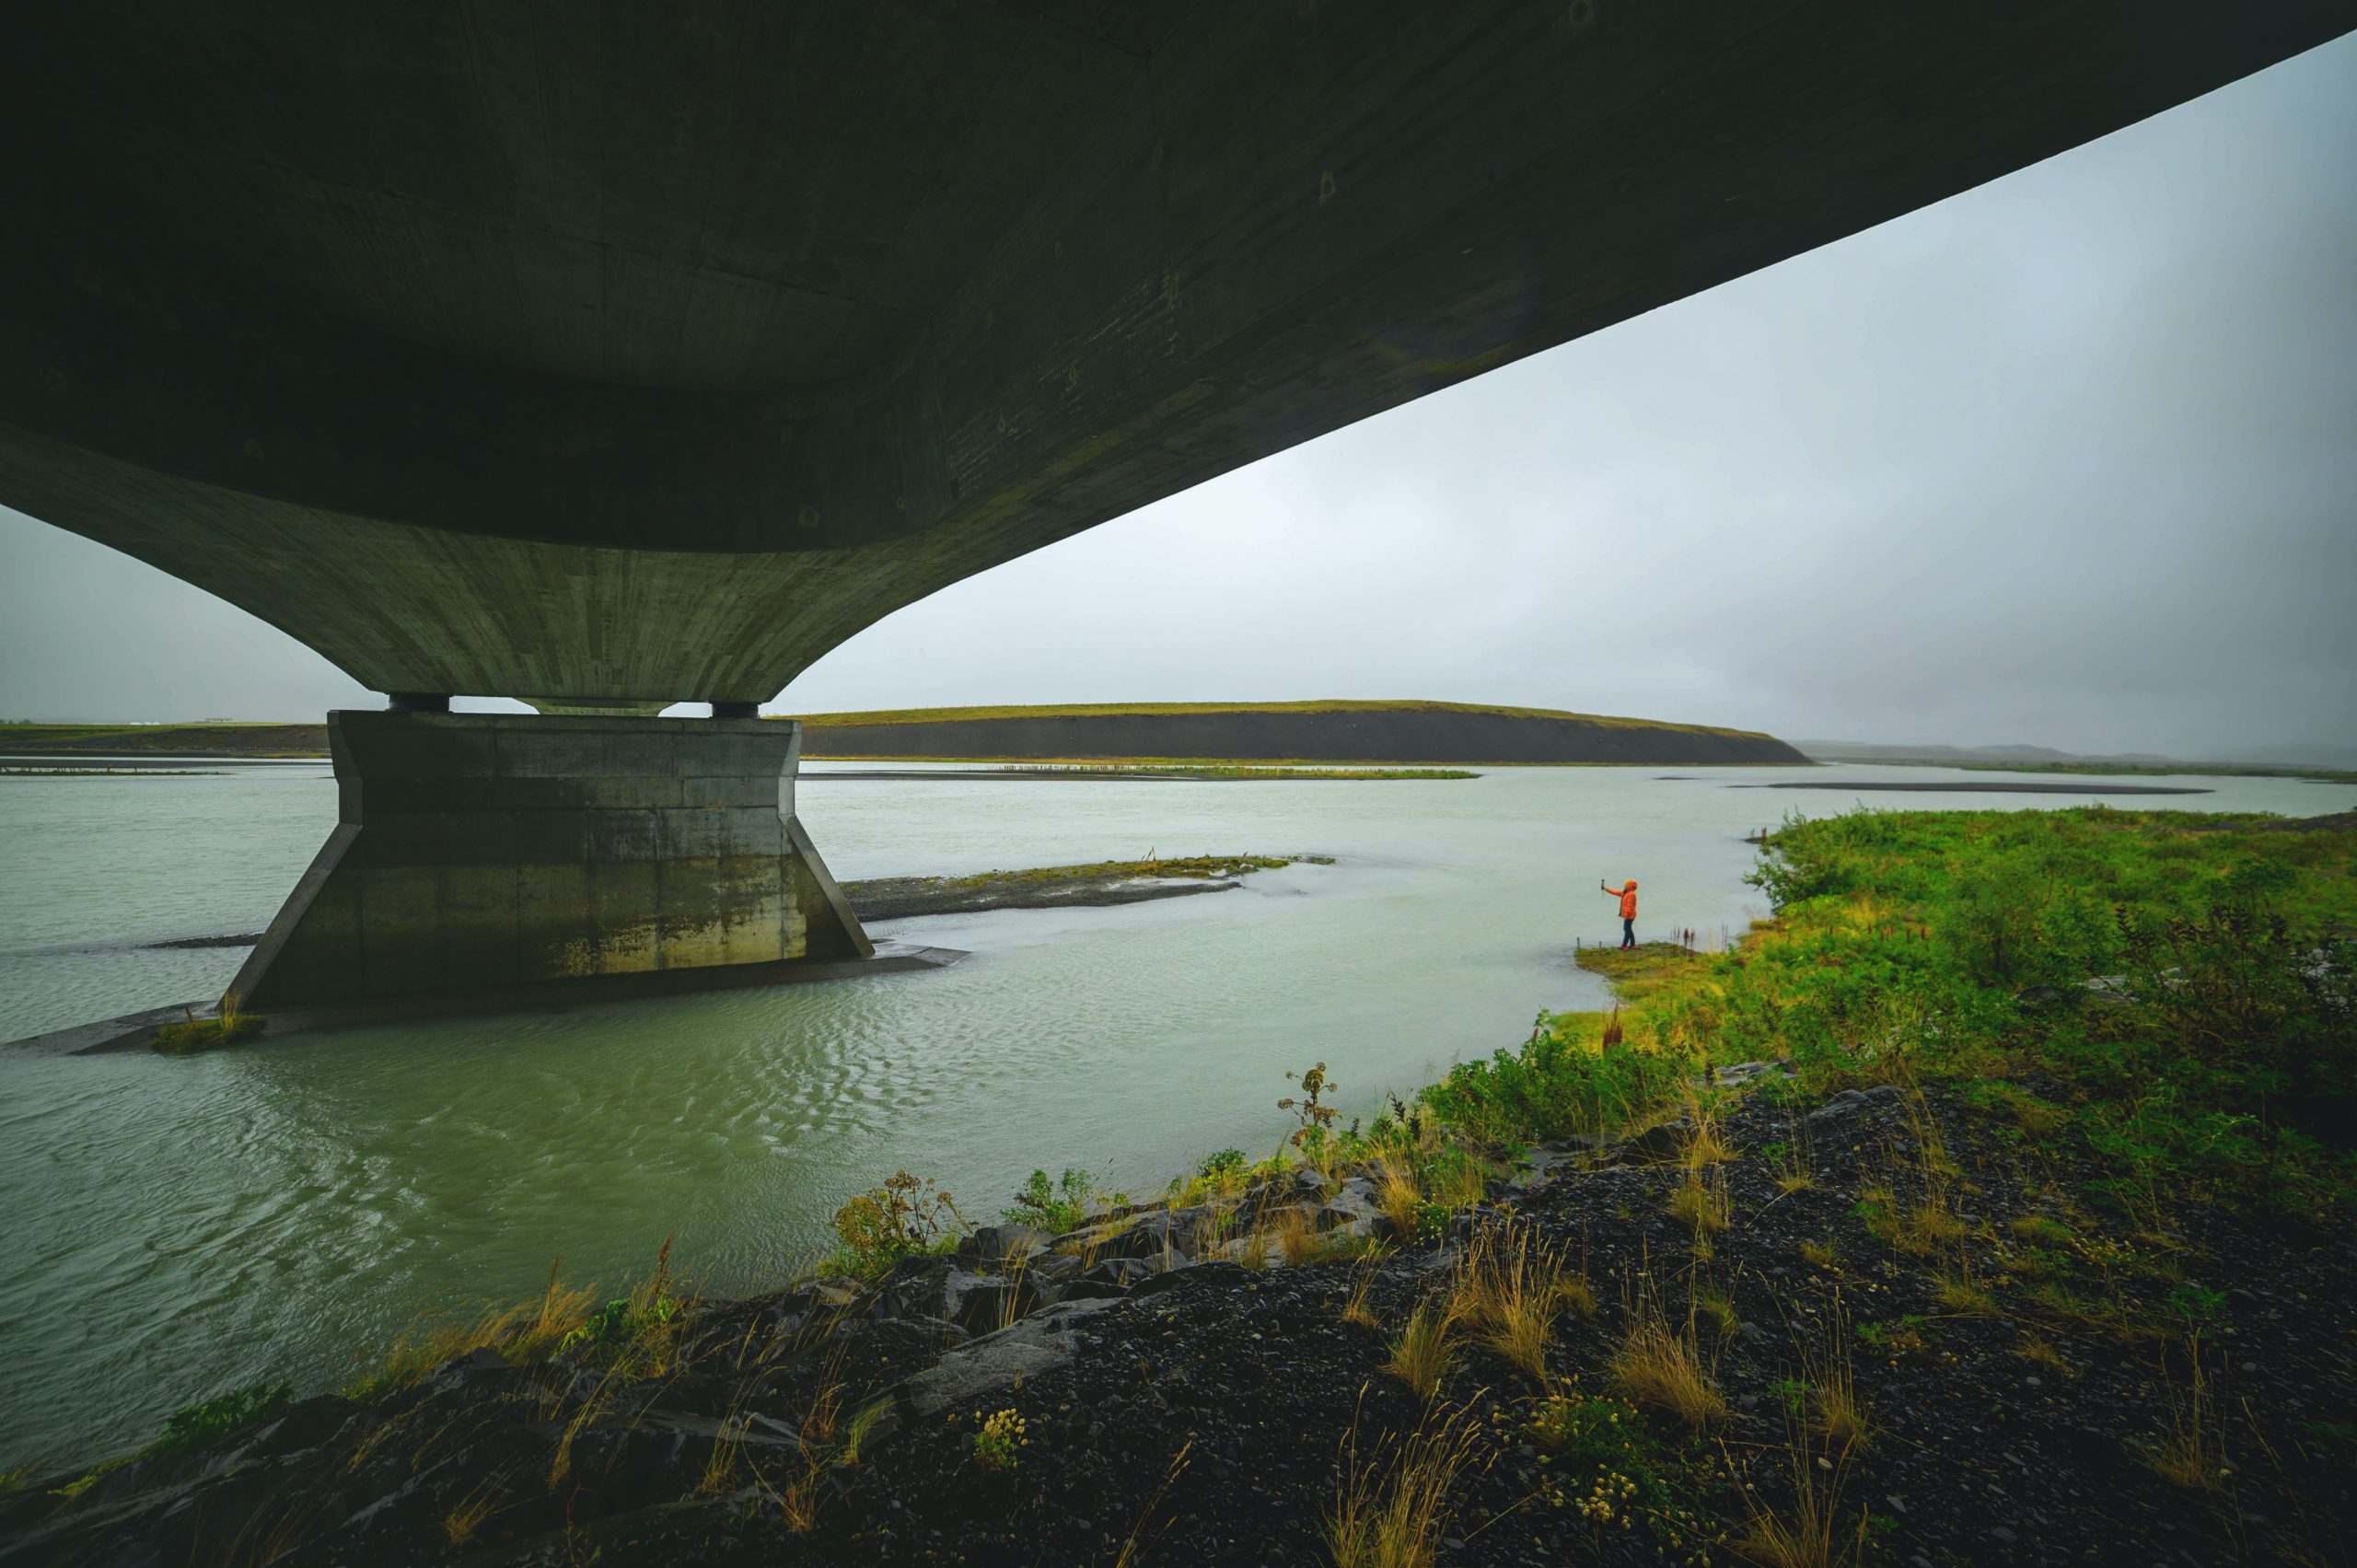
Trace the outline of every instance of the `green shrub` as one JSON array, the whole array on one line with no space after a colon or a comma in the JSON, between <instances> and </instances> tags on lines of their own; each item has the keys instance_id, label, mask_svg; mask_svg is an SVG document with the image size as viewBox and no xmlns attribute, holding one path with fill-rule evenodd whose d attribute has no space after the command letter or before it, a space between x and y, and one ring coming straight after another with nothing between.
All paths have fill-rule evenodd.
<instances>
[{"instance_id":1,"label":"green shrub","mask_svg":"<svg viewBox=\"0 0 2357 1568\"><path fill-rule=\"evenodd\" d=\"M901 1169L877 1188L851 1199L835 1213L832 1225L842 1244L828 1265L840 1272L871 1279L887 1272L901 1259L922 1252L944 1249L955 1241L957 1234L970 1228L957 1209L950 1193L937 1188L933 1179L919 1179Z\"/></svg>"},{"instance_id":2,"label":"green shrub","mask_svg":"<svg viewBox=\"0 0 2357 1568\"><path fill-rule=\"evenodd\" d=\"M1087 1172L1067 1167L1057 1182L1051 1184L1044 1170L1035 1169L1015 1195L1013 1204L1004 1212L1004 1218L1011 1223L1029 1225L1056 1233L1075 1229L1086 1222L1095 1191L1093 1178Z\"/></svg>"},{"instance_id":3,"label":"green shrub","mask_svg":"<svg viewBox=\"0 0 2357 1568\"><path fill-rule=\"evenodd\" d=\"M1241 1174L1247 1167L1248 1159L1241 1150L1228 1146L1206 1157L1198 1168L1200 1177L1215 1179Z\"/></svg>"},{"instance_id":4,"label":"green shrub","mask_svg":"<svg viewBox=\"0 0 2357 1568\"><path fill-rule=\"evenodd\" d=\"M2348 1138L2357 1074L2357 941L2336 930L2301 934L2282 906L2279 880L2246 870L2228 878L2196 913L2160 918L2123 911L2127 966L2138 1022L2178 1055L2203 1069L2209 1096L2223 1107L2258 1118L2263 1137L2271 1140L2281 1122Z\"/></svg>"},{"instance_id":5,"label":"green shrub","mask_svg":"<svg viewBox=\"0 0 2357 1568\"><path fill-rule=\"evenodd\" d=\"M1572 1133L1606 1133L1629 1121L1669 1102L1681 1081L1695 1073L1696 1064L1684 1058L1623 1045L1594 1050L1542 1028L1517 1051L1498 1051L1489 1062L1462 1063L1423 1094L1423 1102L1438 1118L1473 1138L1494 1146L1540 1142Z\"/></svg>"},{"instance_id":6,"label":"green shrub","mask_svg":"<svg viewBox=\"0 0 2357 1568\"><path fill-rule=\"evenodd\" d=\"M1693 1458L1655 1436L1634 1406L1619 1400L1572 1393L1551 1394L1525 1411L1519 1436L1550 1456L1540 1494L1598 1528L1643 1522L1663 1552L1692 1547L1703 1519L1692 1484Z\"/></svg>"}]
</instances>

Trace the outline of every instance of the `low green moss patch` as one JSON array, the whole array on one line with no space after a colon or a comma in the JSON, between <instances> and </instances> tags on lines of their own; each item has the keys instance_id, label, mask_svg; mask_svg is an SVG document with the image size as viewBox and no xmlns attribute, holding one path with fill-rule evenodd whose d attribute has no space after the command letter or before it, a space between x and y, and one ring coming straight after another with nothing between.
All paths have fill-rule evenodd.
<instances>
[{"instance_id":1,"label":"low green moss patch","mask_svg":"<svg viewBox=\"0 0 2357 1568\"><path fill-rule=\"evenodd\" d=\"M221 1048L261 1032L267 1020L259 1016L229 1011L215 1018L191 1019L159 1026L152 1048L160 1054L187 1054Z\"/></svg>"}]
</instances>

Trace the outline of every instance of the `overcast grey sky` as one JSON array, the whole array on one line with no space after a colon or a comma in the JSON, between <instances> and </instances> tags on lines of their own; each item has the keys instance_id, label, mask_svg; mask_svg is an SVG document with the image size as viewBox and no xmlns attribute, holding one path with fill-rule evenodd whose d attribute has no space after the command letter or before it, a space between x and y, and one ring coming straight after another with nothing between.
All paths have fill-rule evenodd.
<instances>
[{"instance_id":1,"label":"overcast grey sky","mask_svg":"<svg viewBox=\"0 0 2357 1568\"><path fill-rule=\"evenodd\" d=\"M2357 741L2357 40L2346 39L2174 111L1955 199L1269 459L951 588L867 630L803 675L772 711L1010 702L1411 697L1529 704L1756 727L1794 736L2215 755L2285 742ZM0 716L303 718L378 700L261 621L104 548L0 509Z\"/></svg>"}]
</instances>

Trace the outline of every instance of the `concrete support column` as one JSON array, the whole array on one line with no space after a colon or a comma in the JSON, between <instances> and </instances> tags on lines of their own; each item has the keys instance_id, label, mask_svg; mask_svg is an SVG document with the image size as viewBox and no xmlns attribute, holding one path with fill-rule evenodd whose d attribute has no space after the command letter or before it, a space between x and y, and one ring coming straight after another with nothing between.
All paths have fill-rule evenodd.
<instances>
[{"instance_id":1,"label":"concrete support column","mask_svg":"<svg viewBox=\"0 0 2357 1568\"><path fill-rule=\"evenodd\" d=\"M605 977L673 975L741 983L749 970L872 958L873 947L793 813L801 726L787 721L472 714L414 711L331 712L327 727L341 798L341 822L233 983L235 1004L247 1010L403 1011L415 1001L499 1000Z\"/></svg>"}]
</instances>

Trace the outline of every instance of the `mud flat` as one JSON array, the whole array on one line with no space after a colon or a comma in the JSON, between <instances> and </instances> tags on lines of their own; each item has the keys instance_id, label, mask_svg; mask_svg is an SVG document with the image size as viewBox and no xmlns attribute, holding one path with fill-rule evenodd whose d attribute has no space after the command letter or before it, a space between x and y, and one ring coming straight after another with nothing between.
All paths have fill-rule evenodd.
<instances>
[{"instance_id":1,"label":"mud flat","mask_svg":"<svg viewBox=\"0 0 2357 1568\"><path fill-rule=\"evenodd\" d=\"M1241 855L1197 857L1180 860L1115 862L952 877L905 877L875 879L845 885L845 894L863 922L882 922L924 915L976 913L1000 910L1109 906L1232 889L1243 876L1303 861L1330 865L1325 856L1276 857Z\"/></svg>"}]
</instances>

